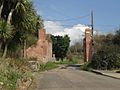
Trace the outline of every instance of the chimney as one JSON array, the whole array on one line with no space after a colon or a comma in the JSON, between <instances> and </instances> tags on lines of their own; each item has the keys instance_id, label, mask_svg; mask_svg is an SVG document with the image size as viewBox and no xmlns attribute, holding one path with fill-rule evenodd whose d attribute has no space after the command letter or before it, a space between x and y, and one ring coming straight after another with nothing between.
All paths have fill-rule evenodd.
<instances>
[{"instance_id":1,"label":"chimney","mask_svg":"<svg viewBox=\"0 0 120 90\"><path fill-rule=\"evenodd\" d=\"M43 41L46 40L46 30L44 29L39 29L38 37L40 37L38 39Z\"/></svg>"}]
</instances>

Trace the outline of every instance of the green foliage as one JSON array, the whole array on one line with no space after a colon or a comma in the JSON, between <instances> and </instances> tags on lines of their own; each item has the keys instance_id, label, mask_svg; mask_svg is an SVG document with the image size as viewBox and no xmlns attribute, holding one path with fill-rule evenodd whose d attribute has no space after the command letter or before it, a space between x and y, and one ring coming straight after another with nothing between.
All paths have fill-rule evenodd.
<instances>
[{"instance_id":1,"label":"green foliage","mask_svg":"<svg viewBox=\"0 0 120 90\"><path fill-rule=\"evenodd\" d=\"M87 71L90 71L91 69L91 63L89 62L85 63L83 63L85 64L81 66L80 69Z\"/></svg>"},{"instance_id":2,"label":"green foliage","mask_svg":"<svg viewBox=\"0 0 120 90\"><path fill-rule=\"evenodd\" d=\"M56 63L52 62L48 62L45 64L39 64L39 71L41 71L50 70L58 67Z\"/></svg>"},{"instance_id":3,"label":"green foliage","mask_svg":"<svg viewBox=\"0 0 120 90\"><path fill-rule=\"evenodd\" d=\"M32 79L33 77L33 76L31 71L27 71L23 73L22 74L22 75L20 79L23 81L21 82L25 82Z\"/></svg>"},{"instance_id":4,"label":"green foliage","mask_svg":"<svg viewBox=\"0 0 120 90\"><path fill-rule=\"evenodd\" d=\"M118 30L117 30L113 40L114 44L119 45L120 47L120 29Z\"/></svg>"},{"instance_id":5,"label":"green foliage","mask_svg":"<svg viewBox=\"0 0 120 90\"><path fill-rule=\"evenodd\" d=\"M81 42L78 42L76 43L70 47L70 50L72 54L78 54L82 55L82 51L83 47Z\"/></svg>"},{"instance_id":6,"label":"green foliage","mask_svg":"<svg viewBox=\"0 0 120 90\"><path fill-rule=\"evenodd\" d=\"M0 3L0 54L4 54L3 55L5 58L6 54L10 54L6 56L8 56L14 58L20 56L20 53L23 48L24 43L22 43L26 40L27 44L28 42L27 47L35 43L37 37L36 32L37 34L37 24L38 20L41 21L40 25L41 23L42 25L42 21L40 17L39 20L38 17L33 7L31 0L1 0ZM26 60L16 59L4 59L0 60L0 87L2 87L2 89L9 90L16 90L16 88L17 80L20 79L21 81L25 81L32 78L32 76L30 68ZM3 5L3 9L2 7Z\"/></svg>"},{"instance_id":7,"label":"green foliage","mask_svg":"<svg viewBox=\"0 0 120 90\"><path fill-rule=\"evenodd\" d=\"M70 52L68 52L68 58L71 57L73 58L74 61L74 59L79 60L79 63L83 63L83 49L82 42L78 42L76 43L70 47Z\"/></svg>"},{"instance_id":8,"label":"green foliage","mask_svg":"<svg viewBox=\"0 0 120 90\"><path fill-rule=\"evenodd\" d=\"M120 68L120 46L119 48L120 43L119 45L120 39L119 41L120 37L120 29L117 31L116 31L115 35L111 34L96 36L95 37L95 52L92 59L91 64L92 68L97 69L107 70L116 69Z\"/></svg>"},{"instance_id":9,"label":"green foliage","mask_svg":"<svg viewBox=\"0 0 120 90\"><path fill-rule=\"evenodd\" d=\"M120 58L118 57L117 48L116 47L111 45L112 46L105 46L105 45L94 54L92 59L91 64L94 69L99 69L106 70L109 69L107 70L118 68L120 68Z\"/></svg>"},{"instance_id":10,"label":"green foliage","mask_svg":"<svg viewBox=\"0 0 120 90\"><path fill-rule=\"evenodd\" d=\"M70 64L70 61L66 59L63 59L63 61L58 61L54 63L58 64Z\"/></svg>"},{"instance_id":11,"label":"green foliage","mask_svg":"<svg viewBox=\"0 0 120 90\"><path fill-rule=\"evenodd\" d=\"M70 50L70 48L67 53L66 58L70 61L74 60L73 59L73 56Z\"/></svg>"},{"instance_id":12,"label":"green foliage","mask_svg":"<svg viewBox=\"0 0 120 90\"><path fill-rule=\"evenodd\" d=\"M66 59L62 60L64 61L51 62L47 62L46 64L40 64L38 65L39 71L41 71L50 70L58 67L58 65L63 64L77 64L79 62L75 59L72 61L70 61Z\"/></svg>"},{"instance_id":13,"label":"green foliage","mask_svg":"<svg viewBox=\"0 0 120 90\"><path fill-rule=\"evenodd\" d=\"M10 24L9 26L5 20L0 20L0 39L3 39L5 42L7 39L11 39L13 36L13 28Z\"/></svg>"},{"instance_id":14,"label":"green foliage","mask_svg":"<svg viewBox=\"0 0 120 90\"><path fill-rule=\"evenodd\" d=\"M37 24L39 20L41 26L41 24L43 24L42 20L38 16L34 8L33 7L33 3L30 1L32 0L0 0L0 56L2 56L2 54L5 58L6 56L9 57L15 58L17 57L18 59L23 48L24 42L25 40L27 43L27 47L28 47L35 43L35 42L37 38L36 32L37 34ZM2 87L2 90L16 90L16 88L17 80L20 79L21 81L25 81L32 78L31 70L26 60L16 59L0 59L0 87ZM6 55L8 54L10 55Z\"/></svg>"},{"instance_id":15,"label":"green foliage","mask_svg":"<svg viewBox=\"0 0 120 90\"><path fill-rule=\"evenodd\" d=\"M2 56L3 58L6 57L8 45L9 43L12 39L14 34L14 30L12 25L8 24L5 20L1 20L0 18L0 38L1 42L0 40L1 46L2 47L3 45L3 55ZM1 49L1 48L0 47L0 49Z\"/></svg>"},{"instance_id":16,"label":"green foliage","mask_svg":"<svg viewBox=\"0 0 120 90\"><path fill-rule=\"evenodd\" d=\"M70 40L70 39L66 34L64 37L60 36L52 36L53 48L53 54L55 54L56 59L59 60L59 59L63 60L66 56L68 51Z\"/></svg>"},{"instance_id":17,"label":"green foliage","mask_svg":"<svg viewBox=\"0 0 120 90\"><path fill-rule=\"evenodd\" d=\"M63 61L58 61L54 63L59 64L78 64L78 59L74 58L72 59L74 60L70 61L67 59L63 59Z\"/></svg>"},{"instance_id":18,"label":"green foliage","mask_svg":"<svg viewBox=\"0 0 120 90\"><path fill-rule=\"evenodd\" d=\"M0 52L1 53L5 53L2 55L7 56L5 55L9 52L10 55L8 56L12 56L14 52L14 57L17 55L18 58L18 54L16 54L17 51L17 53L21 51L21 49L26 49L22 47L26 47L25 45L27 42L27 47L28 47L33 44L34 44L37 38L37 35L35 35L39 32L37 30L38 22L41 22L39 23L40 29L43 25L43 22L39 16L37 14L34 8L33 9L33 4L31 0L3 0L0 4L0 48L2 52ZM12 54L12 55L10 54L11 52ZM3 9L2 7L3 5ZM6 44L7 42L7 46ZM3 48L4 47L6 48Z\"/></svg>"},{"instance_id":19,"label":"green foliage","mask_svg":"<svg viewBox=\"0 0 120 90\"><path fill-rule=\"evenodd\" d=\"M2 80L0 81L4 83L3 88L7 88L9 90L16 90L16 84L19 77L20 79L20 75L18 71L13 71L13 69L9 70L8 68L8 71L4 72L0 72L2 73L1 77L3 78L1 78Z\"/></svg>"},{"instance_id":20,"label":"green foliage","mask_svg":"<svg viewBox=\"0 0 120 90\"><path fill-rule=\"evenodd\" d=\"M16 90L16 87L17 79L21 77L21 73L17 70L9 66L9 62L7 62L7 60L2 61L4 60L0 60L0 81L1 83L0 87L1 85L3 89L12 90Z\"/></svg>"},{"instance_id":21,"label":"green foliage","mask_svg":"<svg viewBox=\"0 0 120 90\"><path fill-rule=\"evenodd\" d=\"M0 87L2 87L2 90L16 90L16 87L18 83L18 79L19 80L22 82L24 82L31 79L32 78L32 74L31 71L27 65L28 65L26 62L26 60L22 60L24 61L17 59L18 60L12 59L0 59Z\"/></svg>"}]
</instances>

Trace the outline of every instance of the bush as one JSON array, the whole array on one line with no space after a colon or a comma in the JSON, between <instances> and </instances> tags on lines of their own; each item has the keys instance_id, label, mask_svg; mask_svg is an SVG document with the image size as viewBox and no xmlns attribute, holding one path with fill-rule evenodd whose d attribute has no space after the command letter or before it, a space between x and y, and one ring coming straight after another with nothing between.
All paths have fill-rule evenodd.
<instances>
[{"instance_id":1,"label":"bush","mask_svg":"<svg viewBox=\"0 0 120 90\"><path fill-rule=\"evenodd\" d=\"M58 61L54 63L58 64L78 64L78 59L74 57L71 61L68 59L63 59L63 61Z\"/></svg>"},{"instance_id":2,"label":"bush","mask_svg":"<svg viewBox=\"0 0 120 90\"><path fill-rule=\"evenodd\" d=\"M90 62L88 62L86 63L79 68L86 71L89 71L91 69L91 65Z\"/></svg>"},{"instance_id":3,"label":"bush","mask_svg":"<svg viewBox=\"0 0 120 90\"><path fill-rule=\"evenodd\" d=\"M105 46L103 47L96 52L93 56L91 63L92 68L96 69L107 70L108 69L109 70L113 69L120 68L120 58L117 51L118 51L116 47L112 45L110 46L103 45Z\"/></svg>"},{"instance_id":4,"label":"bush","mask_svg":"<svg viewBox=\"0 0 120 90\"><path fill-rule=\"evenodd\" d=\"M56 63L52 62L48 62L45 64L39 64L39 71L41 71L50 70L58 67Z\"/></svg>"},{"instance_id":5,"label":"bush","mask_svg":"<svg viewBox=\"0 0 120 90\"><path fill-rule=\"evenodd\" d=\"M21 73L17 70L11 67L10 66L8 60L0 60L0 81L1 85L0 85L2 88L3 90L3 88L9 90L16 90L16 85L18 78L22 77L21 76Z\"/></svg>"},{"instance_id":6,"label":"bush","mask_svg":"<svg viewBox=\"0 0 120 90\"><path fill-rule=\"evenodd\" d=\"M32 78L32 75L30 70L28 70L29 66L28 68L27 64L25 60L10 59L3 59L5 60L1 59L0 60L0 90L2 89L3 90L16 90L16 87L18 83L17 84L18 80L25 81L26 81Z\"/></svg>"}]
</instances>

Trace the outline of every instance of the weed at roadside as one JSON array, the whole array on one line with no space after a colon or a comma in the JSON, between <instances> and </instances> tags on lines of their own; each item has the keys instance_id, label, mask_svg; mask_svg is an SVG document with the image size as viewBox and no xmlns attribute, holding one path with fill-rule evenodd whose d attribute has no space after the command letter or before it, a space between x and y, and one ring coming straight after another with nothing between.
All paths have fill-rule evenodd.
<instances>
[{"instance_id":1,"label":"weed at roadside","mask_svg":"<svg viewBox=\"0 0 120 90\"><path fill-rule=\"evenodd\" d=\"M58 65L56 63L52 62L48 62L45 64L39 64L38 68L39 66L39 71L41 71L50 70L58 67Z\"/></svg>"}]
</instances>

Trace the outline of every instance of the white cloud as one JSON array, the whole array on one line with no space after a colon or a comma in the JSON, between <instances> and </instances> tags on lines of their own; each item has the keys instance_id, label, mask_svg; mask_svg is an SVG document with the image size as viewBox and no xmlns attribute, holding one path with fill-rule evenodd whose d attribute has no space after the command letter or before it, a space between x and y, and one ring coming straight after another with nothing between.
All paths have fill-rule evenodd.
<instances>
[{"instance_id":1,"label":"white cloud","mask_svg":"<svg viewBox=\"0 0 120 90\"><path fill-rule=\"evenodd\" d=\"M60 24L62 23L50 21L44 21L45 28L48 34L49 33L53 35L58 35L63 36L67 34L70 38L71 42L70 44L72 45L76 43L77 42L81 41L82 39L86 28L90 28L89 27L81 24L74 25L74 26L69 28L65 28Z\"/></svg>"},{"instance_id":2,"label":"white cloud","mask_svg":"<svg viewBox=\"0 0 120 90\"><path fill-rule=\"evenodd\" d=\"M55 35L55 33L63 31L64 29L59 22L46 21L44 21L45 28L48 34L49 33Z\"/></svg>"}]
</instances>

